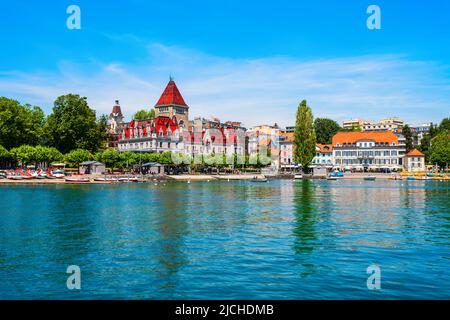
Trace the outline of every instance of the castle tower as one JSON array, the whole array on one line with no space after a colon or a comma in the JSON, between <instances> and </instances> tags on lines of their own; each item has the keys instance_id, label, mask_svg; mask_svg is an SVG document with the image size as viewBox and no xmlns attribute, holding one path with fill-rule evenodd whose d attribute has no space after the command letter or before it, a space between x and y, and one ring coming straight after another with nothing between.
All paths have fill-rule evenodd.
<instances>
[{"instance_id":1,"label":"castle tower","mask_svg":"<svg viewBox=\"0 0 450 320\"><path fill-rule=\"evenodd\" d=\"M155 116L166 116L171 118L175 116L180 127L184 127L187 128L189 124L189 109L175 83L171 77L170 80L160 98L155 106Z\"/></svg>"},{"instance_id":2,"label":"castle tower","mask_svg":"<svg viewBox=\"0 0 450 320\"><path fill-rule=\"evenodd\" d=\"M124 116L123 116L119 102L119 100L115 100L115 104L112 109L112 111L109 117L110 127L110 133L117 134L121 130L121 126L123 125Z\"/></svg>"}]
</instances>

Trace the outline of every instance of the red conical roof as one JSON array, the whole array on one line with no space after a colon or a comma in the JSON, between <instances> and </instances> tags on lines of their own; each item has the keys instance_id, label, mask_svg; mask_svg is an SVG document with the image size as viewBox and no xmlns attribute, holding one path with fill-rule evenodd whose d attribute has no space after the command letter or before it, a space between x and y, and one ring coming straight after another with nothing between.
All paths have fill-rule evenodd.
<instances>
[{"instance_id":1,"label":"red conical roof","mask_svg":"<svg viewBox=\"0 0 450 320\"><path fill-rule=\"evenodd\" d=\"M156 106L167 105L175 105L188 107L184 100L175 83L171 78L170 80L161 96L156 105Z\"/></svg>"}]
</instances>

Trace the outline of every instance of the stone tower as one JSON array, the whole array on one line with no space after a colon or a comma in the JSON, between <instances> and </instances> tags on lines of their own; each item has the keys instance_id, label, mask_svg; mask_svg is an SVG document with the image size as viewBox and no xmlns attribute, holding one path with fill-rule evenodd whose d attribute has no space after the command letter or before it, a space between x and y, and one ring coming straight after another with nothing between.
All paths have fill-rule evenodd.
<instances>
[{"instance_id":1,"label":"stone tower","mask_svg":"<svg viewBox=\"0 0 450 320\"><path fill-rule=\"evenodd\" d=\"M112 111L109 117L109 122L110 126L109 129L110 133L115 134L116 134L120 133L122 125L123 125L124 116L123 116L119 102L119 100L115 100L115 105L113 106Z\"/></svg>"},{"instance_id":2,"label":"stone tower","mask_svg":"<svg viewBox=\"0 0 450 320\"><path fill-rule=\"evenodd\" d=\"M155 106L155 115L156 117L160 116L175 117L177 121L179 126L184 128L188 128L189 124L189 109L175 83L171 77L170 80L161 96Z\"/></svg>"}]
</instances>

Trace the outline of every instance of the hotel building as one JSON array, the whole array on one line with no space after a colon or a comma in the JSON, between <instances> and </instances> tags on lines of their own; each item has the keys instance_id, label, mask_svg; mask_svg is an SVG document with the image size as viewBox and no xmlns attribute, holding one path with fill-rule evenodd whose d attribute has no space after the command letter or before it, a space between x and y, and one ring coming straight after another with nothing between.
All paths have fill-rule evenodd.
<instances>
[{"instance_id":1,"label":"hotel building","mask_svg":"<svg viewBox=\"0 0 450 320\"><path fill-rule=\"evenodd\" d=\"M399 138L391 131L381 131L379 132L339 132L332 138L334 165L334 169L347 170L355 170L360 171L364 170L389 171L401 170L401 156L405 151L405 147L399 143Z\"/></svg>"}]
</instances>

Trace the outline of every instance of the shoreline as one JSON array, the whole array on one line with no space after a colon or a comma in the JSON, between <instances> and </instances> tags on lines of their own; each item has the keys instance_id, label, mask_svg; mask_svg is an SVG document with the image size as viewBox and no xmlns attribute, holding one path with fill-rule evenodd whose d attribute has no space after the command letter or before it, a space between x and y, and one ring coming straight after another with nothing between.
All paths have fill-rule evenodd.
<instances>
[{"instance_id":1,"label":"shoreline","mask_svg":"<svg viewBox=\"0 0 450 320\"><path fill-rule=\"evenodd\" d=\"M158 181L180 181L184 182L197 181L237 181L241 180L246 181L253 180L254 177L261 178L265 175L257 174L240 174L242 175L233 174L225 175L185 174L183 175L176 175L144 176L142 180L136 181L96 181L93 179L103 178L103 175L87 175L82 177L89 178L90 182L68 182L63 179L30 179L22 180L0 179L0 185L64 185L75 184L79 185L102 184L140 183L150 183ZM322 176L310 177L312 176L307 177L301 180L328 180L332 181L345 180L364 180L364 177L371 176L376 177L376 180L405 181L450 181L450 178L436 178L416 177L412 180L409 180L404 176L388 174L366 173L354 173L352 174L348 174L343 177L328 179ZM269 180L294 180L294 175L281 174L279 175L266 175L265 177Z\"/></svg>"}]
</instances>

